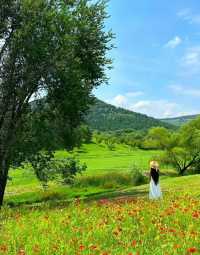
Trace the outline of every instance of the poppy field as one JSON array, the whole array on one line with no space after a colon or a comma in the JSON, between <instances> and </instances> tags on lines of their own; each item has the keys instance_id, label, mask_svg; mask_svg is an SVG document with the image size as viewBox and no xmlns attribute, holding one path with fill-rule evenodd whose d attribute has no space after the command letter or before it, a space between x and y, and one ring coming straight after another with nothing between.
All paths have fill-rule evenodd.
<instances>
[{"instance_id":1,"label":"poppy field","mask_svg":"<svg viewBox=\"0 0 200 255\"><path fill-rule=\"evenodd\" d=\"M170 192L170 194L165 194L164 199L159 201L150 201L145 197L126 197L116 198L112 200L104 199L86 203L77 199L68 205L52 208L47 205L41 209L36 207L15 209L5 208L1 211L0 240L0 254L17 255L55 254L62 255L138 255L144 254L148 255L196 254L200 254L200 202L197 196L193 196L187 192L185 193Z\"/></svg>"}]
</instances>

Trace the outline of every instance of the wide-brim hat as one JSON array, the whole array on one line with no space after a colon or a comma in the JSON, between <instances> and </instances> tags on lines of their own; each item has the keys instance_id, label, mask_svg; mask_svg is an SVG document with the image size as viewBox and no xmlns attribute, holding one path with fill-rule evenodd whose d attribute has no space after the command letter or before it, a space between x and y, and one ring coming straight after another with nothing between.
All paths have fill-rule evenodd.
<instances>
[{"instance_id":1,"label":"wide-brim hat","mask_svg":"<svg viewBox=\"0 0 200 255\"><path fill-rule=\"evenodd\" d=\"M159 163L156 161L150 161L150 168L159 169Z\"/></svg>"}]
</instances>

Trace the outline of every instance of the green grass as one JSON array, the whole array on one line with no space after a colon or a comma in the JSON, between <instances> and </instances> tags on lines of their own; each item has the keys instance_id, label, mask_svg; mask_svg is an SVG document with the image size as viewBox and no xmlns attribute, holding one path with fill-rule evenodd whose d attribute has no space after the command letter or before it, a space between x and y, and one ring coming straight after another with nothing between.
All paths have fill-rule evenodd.
<instances>
[{"instance_id":1,"label":"green grass","mask_svg":"<svg viewBox=\"0 0 200 255\"><path fill-rule=\"evenodd\" d=\"M117 145L114 151L110 151L107 147L100 145L93 144L84 145L73 152L80 161L87 164L87 169L83 174L78 176L76 183L80 183L74 187L70 187L62 186L50 183L48 191L44 192L29 166L23 169L11 170L10 175L11 179L8 183L6 191L5 201L10 204L15 205L27 203L27 204L38 203L48 200L47 198L55 200L66 200L75 197L82 197L105 192L132 186L132 182L130 172L131 167L134 165L138 166L143 171L147 171L149 160L160 153L159 151L130 150L128 146ZM61 159L69 155L69 153L65 151L56 151L56 157ZM165 168L164 172L166 172Z\"/></svg>"},{"instance_id":2,"label":"green grass","mask_svg":"<svg viewBox=\"0 0 200 255\"><path fill-rule=\"evenodd\" d=\"M148 168L148 164L150 159L155 156L158 155L159 151L148 151L136 149L131 151L130 148L126 146L121 145L117 145L113 151L109 150L106 146L93 144L82 145L82 149L75 151L75 155L79 158L81 162L87 163L88 168L86 172L87 175L102 174L106 173L109 171L128 171L132 164L136 164L138 166L145 172ZM63 151L58 151L56 155L59 159L64 157L68 154Z\"/></svg>"},{"instance_id":3,"label":"green grass","mask_svg":"<svg viewBox=\"0 0 200 255\"><path fill-rule=\"evenodd\" d=\"M127 255L157 255L200 254L199 246L200 238L200 199L199 201L200 191L199 187L200 179L199 175L185 177L165 178L161 181L162 190L165 191L163 201L148 201L148 185L145 185L124 189L120 191L106 192L101 196L96 195L93 199L104 198L93 202L89 197L86 202L80 202L75 200L70 203L57 204L55 201L50 203L46 202L37 206L10 209L6 207L1 210L0 217L1 221L0 236L0 254L14 255L18 254L36 255L34 254L48 255L79 255ZM113 199L108 200L109 197Z\"/></svg>"},{"instance_id":4,"label":"green grass","mask_svg":"<svg viewBox=\"0 0 200 255\"><path fill-rule=\"evenodd\" d=\"M51 182L48 191L43 191L39 183L30 168L11 170L12 179L7 187L4 207L0 212L0 254L13 255L53 255L144 255L157 255L200 254L199 246L200 240L200 191L199 187L200 175L194 175L182 177L170 177L176 175L173 170L161 167L162 174L160 184L165 197L160 201L148 201L149 184L133 186L130 181L131 177L130 166L135 164L143 171L148 171L148 161L161 152L157 151L143 151L139 150L131 151L126 147L118 146L115 151L110 151L105 147L89 144L75 152L80 161L87 163L88 169L82 176L78 176L75 187L62 186ZM56 157L61 158L68 156L67 152L57 151Z\"/></svg>"}]
</instances>

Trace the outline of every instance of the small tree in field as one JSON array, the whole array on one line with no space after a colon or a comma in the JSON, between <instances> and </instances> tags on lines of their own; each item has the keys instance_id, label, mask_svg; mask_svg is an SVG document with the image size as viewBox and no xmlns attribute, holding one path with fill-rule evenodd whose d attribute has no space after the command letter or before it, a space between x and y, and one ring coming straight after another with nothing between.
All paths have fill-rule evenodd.
<instances>
[{"instance_id":1,"label":"small tree in field","mask_svg":"<svg viewBox=\"0 0 200 255\"><path fill-rule=\"evenodd\" d=\"M10 165L16 165L25 160L32 160L36 154L42 150L50 151L55 148L53 140L67 148L73 148L75 131L92 101L92 90L106 80L105 69L109 67L111 62L106 56L107 51L113 47L109 43L112 38L112 34L105 31L104 21L107 16L104 1L97 2L86 0L73 0L69 1L61 0L1 0L0 9L0 207L2 204ZM44 112L34 110L36 106L30 104L30 100L40 92L46 95L47 106ZM52 124L49 131L48 122Z\"/></svg>"},{"instance_id":2,"label":"small tree in field","mask_svg":"<svg viewBox=\"0 0 200 255\"><path fill-rule=\"evenodd\" d=\"M165 149L170 145L171 139L171 132L167 129L163 127L155 127L150 129L146 137L144 144L146 144L146 147L148 147L156 149Z\"/></svg>"},{"instance_id":3,"label":"small tree in field","mask_svg":"<svg viewBox=\"0 0 200 255\"><path fill-rule=\"evenodd\" d=\"M198 162L200 162L200 118L195 119L182 127L178 132L174 133L167 131L163 131L161 136L161 132L155 133L156 129L153 130L153 136L151 136L152 140L158 144L164 151L164 154L161 159L165 163L170 164L174 166L177 170L180 175L182 175L191 167L197 165Z\"/></svg>"},{"instance_id":4,"label":"small tree in field","mask_svg":"<svg viewBox=\"0 0 200 255\"><path fill-rule=\"evenodd\" d=\"M115 135L104 133L103 138L105 144L109 150L114 150L115 149L116 139L114 136Z\"/></svg>"},{"instance_id":5,"label":"small tree in field","mask_svg":"<svg viewBox=\"0 0 200 255\"><path fill-rule=\"evenodd\" d=\"M173 148L171 154L169 150L169 152L173 160L173 164L176 165L176 166L178 170L181 175L185 173L189 168L194 166L195 165L199 162L200 162L200 118L198 118L194 120L183 126L180 131L179 136L177 140L178 141L177 145Z\"/></svg>"},{"instance_id":6,"label":"small tree in field","mask_svg":"<svg viewBox=\"0 0 200 255\"><path fill-rule=\"evenodd\" d=\"M48 182L51 181L58 181L65 185L69 185L73 184L75 177L78 173L81 173L87 169L87 166L84 164L80 164L80 162L73 157L72 156L62 160L56 160L49 156L49 154L44 152L39 153L41 154L38 153L36 158L35 156L35 161L32 161L32 165L34 169L34 171L43 188L46 189L48 186Z\"/></svg>"}]
</instances>

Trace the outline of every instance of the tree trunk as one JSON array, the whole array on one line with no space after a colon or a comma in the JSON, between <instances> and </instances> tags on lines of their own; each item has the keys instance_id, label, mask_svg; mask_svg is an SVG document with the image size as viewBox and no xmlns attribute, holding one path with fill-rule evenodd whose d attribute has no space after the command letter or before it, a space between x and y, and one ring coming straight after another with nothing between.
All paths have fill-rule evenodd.
<instances>
[{"instance_id":1,"label":"tree trunk","mask_svg":"<svg viewBox=\"0 0 200 255\"><path fill-rule=\"evenodd\" d=\"M0 164L0 208L3 204L3 202L5 190L7 182L8 175L8 171L9 167L5 159L1 159Z\"/></svg>"},{"instance_id":2,"label":"tree trunk","mask_svg":"<svg viewBox=\"0 0 200 255\"><path fill-rule=\"evenodd\" d=\"M188 168L183 168L182 170L181 168L180 175L183 176L185 172L187 169Z\"/></svg>"},{"instance_id":3,"label":"tree trunk","mask_svg":"<svg viewBox=\"0 0 200 255\"><path fill-rule=\"evenodd\" d=\"M186 170L196 162L196 158L198 157L194 156L194 158L185 166L181 169L180 174L182 176L183 176Z\"/></svg>"}]
</instances>

